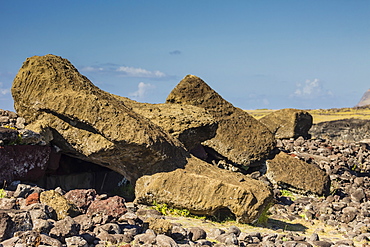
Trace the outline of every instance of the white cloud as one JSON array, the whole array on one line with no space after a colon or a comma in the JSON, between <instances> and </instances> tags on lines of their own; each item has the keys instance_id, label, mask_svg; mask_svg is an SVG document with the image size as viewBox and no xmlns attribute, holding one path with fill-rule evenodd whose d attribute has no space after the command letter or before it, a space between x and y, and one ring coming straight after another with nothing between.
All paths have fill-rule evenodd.
<instances>
[{"instance_id":1,"label":"white cloud","mask_svg":"<svg viewBox=\"0 0 370 247\"><path fill-rule=\"evenodd\" d=\"M3 88L3 84L4 83L0 82L0 95L5 95L9 93L10 93L10 89L5 89Z\"/></svg>"},{"instance_id":2,"label":"white cloud","mask_svg":"<svg viewBox=\"0 0 370 247\"><path fill-rule=\"evenodd\" d=\"M148 78L155 79L162 78L160 79L166 78L170 77L169 76L163 72L157 70L153 71L152 71L138 67L122 66L115 64L111 63L108 63L104 64L82 67L80 70L83 72L92 74L96 74L105 73L103 74L108 75L110 74L116 76L125 77Z\"/></svg>"},{"instance_id":3,"label":"white cloud","mask_svg":"<svg viewBox=\"0 0 370 247\"><path fill-rule=\"evenodd\" d=\"M138 90L134 92L129 94L132 97L136 99L142 99L146 96L148 91L155 88L155 86L149 83L140 82L138 85Z\"/></svg>"},{"instance_id":4,"label":"white cloud","mask_svg":"<svg viewBox=\"0 0 370 247\"><path fill-rule=\"evenodd\" d=\"M145 69L132 67L122 66L115 71L120 72L122 72L124 76L133 77L155 78L159 78L166 77L166 74L162 72L155 70L157 71L149 71Z\"/></svg>"},{"instance_id":5,"label":"white cloud","mask_svg":"<svg viewBox=\"0 0 370 247\"><path fill-rule=\"evenodd\" d=\"M100 67L99 67L85 66L87 67L83 67L81 70L81 71L88 72L97 72L104 71L104 68Z\"/></svg>"},{"instance_id":6,"label":"white cloud","mask_svg":"<svg viewBox=\"0 0 370 247\"><path fill-rule=\"evenodd\" d=\"M297 88L295 91L291 96L301 98L315 98L325 96L331 96L333 95L331 91L327 90L325 90L322 84L319 79L316 79L312 80L307 80L303 83L298 83L296 84Z\"/></svg>"}]
</instances>

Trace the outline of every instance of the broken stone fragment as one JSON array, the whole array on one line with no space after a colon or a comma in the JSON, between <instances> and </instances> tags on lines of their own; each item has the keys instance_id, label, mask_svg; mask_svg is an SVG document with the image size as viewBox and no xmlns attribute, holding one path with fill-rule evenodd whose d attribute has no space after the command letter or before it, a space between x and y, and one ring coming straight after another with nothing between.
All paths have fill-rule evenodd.
<instances>
[{"instance_id":1,"label":"broken stone fragment","mask_svg":"<svg viewBox=\"0 0 370 247\"><path fill-rule=\"evenodd\" d=\"M203 108L218 122L218 127L215 137L202 143L204 145L214 150L231 161L239 165L247 166L255 162L266 159L275 145L275 138L268 128L241 109L233 106L232 104L224 99L200 78L193 75L187 75L171 92L167 98L166 103L170 104L191 105Z\"/></svg>"},{"instance_id":2,"label":"broken stone fragment","mask_svg":"<svg viewBox=\"0 0 370 247\"><path fill-rule=\"evenodd\" d=\"M135 190L136 196L136 203L153 204L154 201L160 204L164 203L172 207L183 209L188 209L192 214L210 215L214 215L218 212L224 210L229 210L235 215L238 222L243 223L251 223L258 219L263 210L272 201L272 194L269 188L261 181L251 179L241 174L223 170L194 158L188 160L189 161L185 169L178 169L174 171L165 173L159 173L149 176L143 176L137 181Z\"/></svg>"},{"instance_id":3,"label":"broken stone fragment","mask_svg":"<svg viewBox=\"0 0 370 247\"><path fill-rule=\"evenodd\" d=\"M306 111L302 110L294 109L280 109L282 110L275 111L267 115L259 120L261 122L274 134L275 134L275 138L280 139L298 138L300 136L307 138L309 137L308 131L309 131L312 125L313 119L310 113Z\"/></svg>"},{"instance_id":4,"label":"broken stone fragment","mask_svg":"<svg viewBox=\"0 0 370 247\"><path fill-rule=\"evenodd\" d=\"M283 152L281 152L275 156L275 158L266 162L267 170L266 175L269 179L272 182L283 188L285 187L298 191L296 192L311 193L319 195L328 195L330 188L330 180L328 175L318 167L314 164L310 164Z\"/></svg>"},{"instance_id":5,"label":"broken stone fragment","mask_svg":"<svg viewBox=\"0 0 370 247\"><path fill-rule=\"evenodd\" d=\"M116 96L123 101L126 106L130 108L135 112L147 118L165 130L183 143L187 150L191 150L203 142L214 137L218 126L217 122L211 115L207 113L205 109L198 107L189 105L165 104L150 104L137 102L124 97Z\"/></svg>"}]
</instances>

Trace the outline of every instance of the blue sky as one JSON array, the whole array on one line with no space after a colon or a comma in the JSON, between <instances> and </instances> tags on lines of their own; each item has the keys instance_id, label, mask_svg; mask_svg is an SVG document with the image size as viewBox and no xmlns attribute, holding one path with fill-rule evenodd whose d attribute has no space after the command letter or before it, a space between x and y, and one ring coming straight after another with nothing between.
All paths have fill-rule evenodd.
<instances>
[{"instance_id":1,"label":"blue sky","mask_svg":"<svg viewBox=\"0 0 370 247\"><path fill-rule=\"evenodd\" d=\"M13 109L10 87L17 72L27 57L36 55L55 54L68 59L84 75L103 90L143 102L163 103L169 93L184 76L191 74L199 76L228 101L243 109L270 109L293 108L306 109L351 107L357 104L364 92L370 88L370 1L366 0L270 0L217 1L195 0L178 1L168 0L115 0L96 1L72 0L57 1L43 0L0 0L0 109Z\"/></svg>"}]
</instances>

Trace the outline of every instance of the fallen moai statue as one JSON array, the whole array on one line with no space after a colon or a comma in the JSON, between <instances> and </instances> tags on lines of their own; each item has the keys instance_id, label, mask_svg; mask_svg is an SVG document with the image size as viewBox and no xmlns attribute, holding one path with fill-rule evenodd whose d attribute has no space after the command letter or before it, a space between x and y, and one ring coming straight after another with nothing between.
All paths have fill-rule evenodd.
<instances>
[{"instance_id":1,"label":"fallen moai statue","mask_svg":"<svg viewBox=\"0 0 370 247\"><path fill-rule=\"evenodd\" d=\"M248 166L253 163L266 159L275 146L275 140L274 135L270 132L268 128L240 108L235 107L229 102L224 99L200 78L193 75L187 75L172 91L167 98L166 103L170 104L191 105L203 108L218 121L218 128L215 137L202 143L204 145L214 150L231 161L239 165Z\"/></svg>"},{"instance_id":2,"label":"fallen moai statue","mask_svg":"<svg viewBox=\"0 0 370 247\"><path fill-rule=\"evenodd\" d=\"M252 223L256 221L264 210L273 199L272 193L269 187L261 181L253 179L242 174L220 169L207 163L194 159L190 159L184 170L180 169L170 172L159 173L154 175L141 177L136 184L136 203L153 204L153 202L161 204L166 204L171 207L188 209L192 214L209 215L217 215L217 212L226 209L230 210L235 216L237 221L241 223Z\"/></svg>"},{"instance_id":3,"label":"fallen moai statue","mask_svg":"<svg viewBox=\"0 0 370 247\"><path fill-rule=\"evenodd\" d=\"M186 164L186 158L190 156L181 143L160 127L141 115L134 112L114 96L96 87L85 77L80 74L68 60L52 55L47 55L41 57L35 56L27 59L14 80L12 88L12 94L15 102L14 106L18 114L26 119L29 124L27 128L40 133L49 141L62 150L65 154L107 167L127 177L131 182L145 174L152 174L162 171L171 171Z\"/></svg>"},{"instance_id":4,"label":"fallen moai statue","mask_svg":"<svg viewBox=\"0 0 370 247\"><path fill-rule=\"evenodd\" d=\"M181 176L182 191L198 191L197 195L200 201L213 200L212 209L195 201L190 205L183 207L210 214L222 208L228 208L236 215L240 222L254 222L272 198L270 189L261 182L253 180L241 174L223 170L213 166L191 155L180 140L184 140L185 145L190 148L209 137L213 137L216 124L214 114L207 114L208 110L189 105L143 105L105 92L96 87L85 77L80 74L68 60L52 55L36 56L27 59L14 80L12 90L16 112L28 122L27 128L42 134L46 141L59 148L64 154L107 167L121 174L134 183L138 180L151 179L157 181L160 174L181 174L185 169L186 173ZM254 140L260 132L254 132L250 141L259 149L248 157L255 155L257 160L267 156L274 143L273 135L260 123L247 115L243 116L241 112L241 119L248 119L247 124L253 123L263 134L261 146ZM202 128L211 131L192 142L185 141L191 136L182 139L181 133L201 130ZM171 119L170 109L172 109L179 125L183 123L183 129L178 126L172 127L175 135L169 134L171 127L165 126ZM194 180L204 182L212 181L215 186L204 192L204 188L192 185ZM175 190L166 200L175 201L184 194ZM168 109L162 120L149 111L162 111L163 107ZM203 120L198 123L187 123L192 119L203 115ZM221 200L229 197L232 191L234 200ZM140 189L135 193L139 199ZM238 125L234 128L243 128L243 125ZM242 110L232 107L237 112ZM140 188L140 181L135 186ZM246 129L252 130L249 124ZM236 205L242 202L242 206Z\"/></svg>"}]
</instances>

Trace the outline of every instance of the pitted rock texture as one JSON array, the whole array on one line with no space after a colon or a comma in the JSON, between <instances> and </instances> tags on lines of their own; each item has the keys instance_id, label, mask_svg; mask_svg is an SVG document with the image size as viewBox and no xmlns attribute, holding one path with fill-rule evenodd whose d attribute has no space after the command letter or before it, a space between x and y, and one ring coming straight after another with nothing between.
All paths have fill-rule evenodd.
<instances>
[{"instance_id":1,"label":"pitted rock texture","mask_svg":"<svg viewBox=\"0 0 370 247\"><path fill-rule=\"evenodd\" d=\"M19 134L17 130L10 128L0 127L0 136L1 144L7 145L8 144L16 143L17 142L19 138Z\"/></svg>"},{"instance_id":2,"label":"pitted rock texture","mask_svg":"<svg viewBox=\"0 0 370 247\"><path fill-rule=\"evenodd\" d=\"M149 119L156 124L161 127L173 136L178 139L183 143L187 150L191 150L203 142L214 137L218 126L214 118L202 108L189 105L150 104L137 102L124 97L116 96L123 101L126 106L130 108L135 112Z\"/></svg>"},{"instance_id":3,"label":"pitted rock texture","mask_svg":"<svg viewBox=\"0 0 370 247\"><path fill-rule=\"evenodd\" d=\"M7 110L4 110L0 109L0 126L5 126L14 127L19 129L24 128L25 120L24 118L18 116L15 112Z\"/></svg>"},{"instance_id":4,"label":"pitted rock texture","mask_svg":"<svg viewBox=\"0 0 370 247\"><path fill-rule=\"evenodd\" d=\"M266 162L267 170L266 174L269 179L274 183L283 188L285 187L295 190L293 189L306 193L313 193L319 195L328 195L330 191L330 180L328 175L318 167L313 164L309 164L293 156L287 154L283 152L281 152L275 156L275 158Z\"/></svg>"},{"instance_id":5,"label":"pitted rock texture","mask_svg":"<svg viewBox=\"0 0 370 247\"><path fill-rule=\"evenodd\" d=\"M301 136L308 139L309 135L308 132L312 125L313 119L311 115L307 111L295 109L287 109L283 109L275 111L260 119L259 121L266 125L269 130L274 134L277 139L282 139L297 138Z\"/></svg>"},{"instance_id":6,"label":"pitted rock texture","mask_svg":"<svg viewBox=\"0 0 370 247\"><path fill-rule=\"evenodd\" d=\"M313 136L311 137L327 139L335 141L357 142L362 141L370 143L370 120L352 119L342 119L344 120L339 120L323 122L319 123L313 125L309 132Z\"/></svg>"},{"instance_id":7,"label":"pitted rock texture","mask_svg":"<svg viewBox=\"0 0 370 247\"><path fill-rule=\"evenodd\" d=\"M105 200L94 200L90 205L88 208L87 213L89 215L99 214L103 214L107 216L112 219L117 219L122 215L126 213L127 211L125 204L124 205L125 201L122 197L116 196L109 198Z\"/></svg>"},{"instance_id":8,"label":"pitted rock texture","mask_svg":"<svg viewBox=\"0 0 370 247\"><path fill-rule=\"evenodd\" d=\"M263 182L249 178L241 174L220 169L207 163L193 162L189 161L185 169L178 169L172 172L155 174L150 176L143 176L137 181L135 189L137 203L149 204L158 203L164 203L176 208L185 208L195 214L215 215L221 209L229 209L236 217L239 222L244 223L251 223L258 219L263 210L272 201L272 194L269 188Z\"/></svg>"},{"instance_id":9,"label":"pitted rock texture","mask_svg":"<svg viewBox=\"0 0 370 247\"><path fill-rule=\"evenodd\" d=\"M235 163L241 165L247 165L267 158L271 150L274 148L275 140L273 134L264 125L244 111L235 107L230 103L224 99L200 78L193 75L187 75L172 91L167 98L166 103L171 104L181 104L197 106L203 108L217 120L219 124L215 137L202 143L213 149L220 154Z\"/></svg>"},{"instance_id":10,"label":"pitted rock texture","mask_svg":"<svg viewBox=\"0 0 370 247\"><path fill-rule=\"evenodd\" d=\"M111 222L106 222L107 218L83 214L73 218L69 217L59 220L52 214L49 207L42 203L38 203L26 206L24 198L0 198L0 204L11 199L15 207L21 209L0 210L0 247L17 246L73 246L78 244L98 247L111 246L146 246L151 245L164 246L278 246L362 246L369 241L369 197L365 196L361 201L351 201L352 194L346 194L355 189L363 189L365 194L368 195L370 182L367 176L363 177L353 174L334 178L346 193L340 193L339 190L326 198L322 197L302 196L287 204L283 203L282 197L276 196L277 202L270 210L272 220L262 228L254 228L249 225L238 224L234 226L229 223L217 225L213 222L208 220L197 220L170 215L166 216L148 207L141 205L135 205L126 202L127 212ZM304 215L310 230L299 224L292 224L292 219L298 218L302 221L302 215ZM346 169L346 165L340 165L340 170L329 172L333 175L341 175L341 169ZM331 227L323 229L319 228L318 222L322 222ZM30 187L31 191L41 191L44 189L37 187ZM17 185L24 188L29 186L23 184ZM6 190L8 195L15 191ZM101 193L98 198L106 198Z\"/></svg>"},{"instance_id":11,"label":"pitted rock texture","mask_svg":"<svg viewBox=\"0 0 370 247\"><path fill-rule=\"evenodd\" d=\"M132 181L145 174L151 174L161 171L169 171L185 165L188 153L180 142L151 121L129 109L125 104L114 96L97 88L85 77L81 75L69 61L60 57L52 55L40 56L35 56L27 59L15 77L11 91L15 102L14 106L18 114L26 119L29 124L27 128L43 134L45 138L60 148L63 152L75 157L108 167L123 175Z\"/></svg>"},{"instance_id":12,"label":"pitted rock texture","mask_svg":"<svg viewBox=\"0 0 370 247\"><path fill-rule=\"evenodd\" d=\"M54 190L49 190L51 191L45 191L40 194L40 199L41 203L43 203L49 206L54 209L57 215L58 220L60 220L70 216L74 217L78 215L80 213L78 209L75 205L71 203L64 197L60 194Z\"/></svg>"},{"instance_id":13,"label":"pitted rock texture","mask_svg":"<svg viewBox=\"0 0 370 247\"><path fill-rule=\"evenodd\" d=\"M0 147L0 183L4 185L4 181L11 182L14 180L21 180L36 181L43 176L48 165L51 148L47 146L21 145L13 145L11 146L6 146Z\"/></svg>"}]
</instances>

